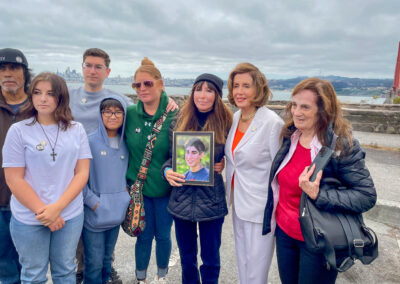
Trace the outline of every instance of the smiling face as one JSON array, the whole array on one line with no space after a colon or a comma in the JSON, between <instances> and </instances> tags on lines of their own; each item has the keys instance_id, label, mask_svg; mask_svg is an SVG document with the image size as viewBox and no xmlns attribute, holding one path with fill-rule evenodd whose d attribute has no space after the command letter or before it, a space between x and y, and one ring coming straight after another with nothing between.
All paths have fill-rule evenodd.
<instances>
[{"instance_id":1,"label":"smiling face","mask_svg":"<svg viewBox=\"0 0 400 284\"><path fill-rule=\"evenodd\" d=\"M194 91L193 96L194 103L198 110L198 111L203 112L207 112L211 111L214 105L216 94L214 90L209 87L209 83L203 81L198 83Z\"/></svg>"},{"instance_id":2,"label":"smiling face","mask_svg":"<svg viewBox=\"0 0 400 284\"><path fill-rule=\"evenodd\" d=\"M38 114L38 118L41 117L54 117L54 113L57 107L57 100L55 95L52 89L51 83L48 81L39 81L33 89L32 94L32 99L33 105L36 110Z\"/></svg>"},{"instance_id":3,"label":"smiling face","mask_svg":"<svg viewBox=\"0 0 400 284\"><path fill-rule=\"evenodd\" d=\"M243 110L248 110L255 107L253 104L253 100L256 94L256 87L252 78L249 73L245 73L241 74L236 74L233 80L233 86L232 93L234 100L237 107Z\"/></svg>"},{"instance_id":4,"label":"smiling face","mask_svg":"<svg viewBox=\"0 0 400 284\"><path fill-rule=\"evenodd\" d=\"M124 118L124 112L121 108L114 106L110 106L105 108L102 110L102 120L107 132L109 137L114 137L118 133L118 129L122 126Z\"/></svg>"},{"instance_id":5,"label":"smiling face","mask_svg":"<svg viewBox=\"0 0 400 284\"><path fill-rule=\"evenodd\" d=\"M295 127L302 132L315 133L315 127L318 120L318 114L317 116L318 111L317 98L316 94L310 90L305 89L300 91L293 96L292 97L292 101L291 112L293 119Z\"/></svg>"},{"instance_id":6,"label":"smiling face","mask_svg":"<svg viewBox=\"0 0 400 284\"><path fill-rule=\"evenodd\" d=\"M82 65L82 70L85 83L85 89L91 92L96 92L102 90L104 80L108 77L111 70L106 67L104 58L100 57L92 56L87 56L84 61Z\"/></svg>"},{"instance_id":7,"label":"smiling face","mask_svg":"<svg viewBox=\"0 0 400 284\"><path fill-rule=\"evenodd\" d=\"M192 171L197 171L200 167L201 169L201 160L204 156L204 152L200 152L197 148L193 146L190 146L186 148L185 155L185 159L188 165Z\"/></svg>"},{"instance_id":8,"label":"smiling face","mask_svg":"<svg viewBox=\"0 0 400 284\"><path fill-rule=\"evenodd\" d=\"M3 92L13 95L17 94L20 91L24 89L24 85L25 81L24 77L24 73L22 65L18 64L10 63L6 63L4 64L0 64L0 86Z\"/></svg>"},{"instance_id":9,"label":"smiling face","mask_svg":"<svg viewBox=\"0 0 400 284\"><path fill-rule=\"evenodd\" d=\"M163 81L161 80L156 80L153 76L146 72L138 72L135 77L135 83L141 83L139 88L136 88L136 90L138 97L144 104L148 104L151 105L158 102L160 99L161 94L163 89ZM145 85L146 80L148 83L149 81L153 82L152 86L146 86L147 82Z\"/></svg>"}]
</instances>

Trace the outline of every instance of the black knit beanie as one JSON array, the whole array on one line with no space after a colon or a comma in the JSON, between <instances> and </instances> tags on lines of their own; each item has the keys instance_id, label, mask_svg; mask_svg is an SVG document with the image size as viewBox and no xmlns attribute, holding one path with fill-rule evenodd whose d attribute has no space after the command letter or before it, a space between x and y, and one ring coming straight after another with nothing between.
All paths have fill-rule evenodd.
<instances>
[{"instance_id":1,"label":"black knit beanie","mask_svg":"<svg viewBox=\"0 0 400 284\"><path fill-rule=\"evenodd\" d=\"M221 97L222 97L223 81L217 76L212 74L206 73L199 75L195 80L194 84L195 84L201 81L206 81L212 83L216 88L219 92Z\"/></svg>"}]
</instances>

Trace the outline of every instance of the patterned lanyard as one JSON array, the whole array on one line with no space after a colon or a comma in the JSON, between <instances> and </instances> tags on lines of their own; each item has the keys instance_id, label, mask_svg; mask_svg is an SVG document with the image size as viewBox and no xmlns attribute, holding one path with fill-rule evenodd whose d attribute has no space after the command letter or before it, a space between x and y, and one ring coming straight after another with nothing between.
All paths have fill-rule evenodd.
<instances>
[{"instance_id":1,"label":"patterned lanyard","mask_svg":"<svg viewBox=\"0 0 400 284\"><path fill-rule=\"evenodd\" d=\"M139 171L137 175L137 179L131 187L130 195L135 199L135 203L140 201L137 195L133 195L134 192L138 192L142 190L145 180L146 180L148 168L150 164L152 156L152 151L155 146L155 143L157 136L160 132L163 124L168 114L166 110L161 117L155 122L144 151L143 157ZM139 195L142 196L142 194Z\"/></svg>"}]
</instances>

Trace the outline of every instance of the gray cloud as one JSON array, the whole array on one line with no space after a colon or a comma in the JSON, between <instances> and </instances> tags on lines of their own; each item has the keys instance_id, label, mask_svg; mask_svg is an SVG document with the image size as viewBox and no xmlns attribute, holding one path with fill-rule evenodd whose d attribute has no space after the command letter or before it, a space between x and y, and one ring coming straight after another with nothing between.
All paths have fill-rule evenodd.
<instances>
[{"instance_id":1,"label":"gray cloud","mask_svg":"<svg viewBox=\"0 0 400 284\"><path fill-rule=\"evenodd\" d=\"M166 77L193 77L202 72L213 72L225 78L237 63L247 61L254 63L270 78L284 78L307 75L338 75L342 76L392 78L400 35L400 4L399 0L331 1L325 0L257 1L198 1L194 0L172 1L110 1L106 0L88 1L52 1L44 0L20 1L14 0L4 5L0 23L3 37L2 45L23 50L35 72L46 70L63 70L68 66L79 70L83 51L90 47L98 47L107 51L111 57L112 75L128 76L133 74L144 55L152 59Z\"/></svg>"}]
</instances>

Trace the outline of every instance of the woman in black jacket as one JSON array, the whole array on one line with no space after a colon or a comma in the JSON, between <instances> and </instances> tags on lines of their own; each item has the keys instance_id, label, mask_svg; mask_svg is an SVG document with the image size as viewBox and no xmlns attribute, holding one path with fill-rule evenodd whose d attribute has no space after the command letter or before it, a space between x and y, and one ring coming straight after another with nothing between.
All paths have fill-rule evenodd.
<instances>
[{"instance_id":1,"label":"woman in black jacket","mask_svg":"<svg viewBox=\"0 0 400 284\"><path fill-rule=\"evenodd\" d=\"M214 171L214 186L181 185L185 180L185 176L173 171L171 167L172 163L170 158L163 166L163 175L172 187L168 210L174 216L177 243L180 251L182 270L182 283L200 283L200 278L197 261L197 225L200 233L201 256L203 263L200 268L202 283L218 283L220 264L219 250L221 243L222 228L224 217L228 213L225 195L225 189L223 179L220 173ZM214 131L215 139L214 157L215 170L223 170L220 163L224 156L224 146L232 121L232 113L222 101L222 93L223 81L217 76L210 74L203 74L196 78L190 95L180 113L175 128L170 127L170 140L173 130L180 131Z\"/></svg>"},{"instance_id":2,"label":"woman in black jacket","mask_svg":"<svg viewBox=\"0 0 400 284\"><path fill-rule=\"evenodd\" d=\"M309 78L301 82L294 88L291 101L287 107L287 119L281 134L283 141L271 167L268 200L266 206L263 227L263 234L267 234L274 229L276 220L276 233L277 256L279 272L282 283L336 283L337 271L327 268L323 254L317 254L307 250L298 220L300 197L303 191L313 200L318 208L325 210L341 212L350 212L358 214L366 211L373 207L376 201L376 192L369 172L365 164L365 152L360 146L358 141L352 138L350 125L343 117L340 104L333 87L329 82L316 78ZM318 173L315 181L311 183L310 178L314 170L314 165L309 171L309 166L323 145L334 148L335 153L326 167ZM331 183L332 177L340 183Z\"/></svg>"}]
</instances>

